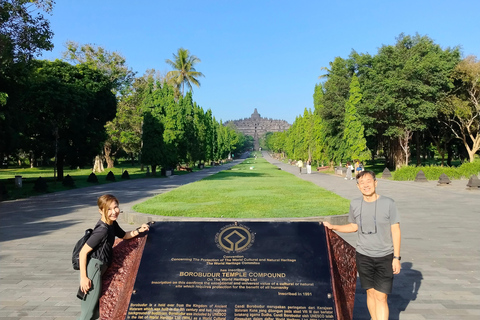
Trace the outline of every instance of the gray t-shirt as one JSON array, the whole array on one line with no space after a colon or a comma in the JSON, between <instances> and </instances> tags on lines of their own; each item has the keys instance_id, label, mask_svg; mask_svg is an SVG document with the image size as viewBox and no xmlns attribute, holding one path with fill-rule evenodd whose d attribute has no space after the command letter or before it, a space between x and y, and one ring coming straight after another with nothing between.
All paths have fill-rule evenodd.
<instances>
[{"instance_id":1,"label":"gray t-shirt","mask_svg":"<svg viewBox=\"0 0 480 320\"><path fill-rule=\"evenodd\" d=\"M391 225L395 224L400 222L400 217L393 199L383 196L379 196L377 200L373 202L365 202L362 197L351 201L349 213L349 222L357 224L358 228L357 235L356 250L361 254L372 257L383 257L389 254L393 253L393 244L391 230Z\"/></svg>"}]
</instances>

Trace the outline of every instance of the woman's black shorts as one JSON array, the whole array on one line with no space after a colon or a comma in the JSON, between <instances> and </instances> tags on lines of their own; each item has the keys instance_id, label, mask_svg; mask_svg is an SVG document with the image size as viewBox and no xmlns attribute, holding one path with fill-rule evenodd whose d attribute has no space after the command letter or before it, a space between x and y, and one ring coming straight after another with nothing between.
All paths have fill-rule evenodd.
<instances>
[{"instance_id":1,"label":"woman's black shorts","mask_svg":"<svg viewBox=\"0 0 480 320\"><path fill-rule=\"evenodd\" d=\"M378 291L389 295L392 291L393 281L393 270L392 265L393 257L393 253L383 257L371 257L363 255L357 252L356 257L357 270L359 274L362 288L366 290L373 288Z\"/></svg>"}]
</instances>

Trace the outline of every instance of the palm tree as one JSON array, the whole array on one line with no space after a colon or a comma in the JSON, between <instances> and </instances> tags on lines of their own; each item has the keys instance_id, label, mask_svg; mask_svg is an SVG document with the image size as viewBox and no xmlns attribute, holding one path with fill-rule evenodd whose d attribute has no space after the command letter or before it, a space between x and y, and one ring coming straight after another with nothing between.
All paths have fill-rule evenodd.
<instances>
[{"instance_id":1,"label":"palm tree","mask_svg":"<svg viewBox=\"0 0 480 320\"><path fill-rule=\"evenodd\" d=\"M197 77L205 77L202 73L195 70L194 65L199 62L201 62L201 60L195 56L190 54L189 50L183 48L179 48L177 54L173 54L174 58L174 61L168 59L164 60L175 69L167 73L167 79L171 79L179 90L181 85L181 89L182 97L184 94L184 88L185 84L193 91L192 87L192 83L199 87L200 87L200 83Z\"/></svg>"}]
</instances>

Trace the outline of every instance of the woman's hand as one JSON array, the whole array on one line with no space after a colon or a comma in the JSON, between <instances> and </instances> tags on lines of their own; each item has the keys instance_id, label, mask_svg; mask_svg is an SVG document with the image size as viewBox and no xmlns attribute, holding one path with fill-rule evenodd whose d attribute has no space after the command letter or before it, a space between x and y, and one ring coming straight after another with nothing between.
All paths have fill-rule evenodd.
<instances>
[{"instance_id":1,"label":"woman's hand","mask_svg":"<svg viewBox=\"0 0 480 320\"><path fill-rule=\"evenodd\" d=\"M80 282L80 287L82 292L86 294L90 289L91 287L91 280L87 277L81 277Z\"/></svg>"},{"instance_id":2,"label":"woman's hand","mask_svg":"<svg viewBox=\"0 0 480 320\"><path fill-rule=\"evenodd\" d=\"M149 225L147 224L142 224L142 226L138 228L138 231L141 232L139 233L144 232L149 230Z\"/></svg>"}]
</instances>

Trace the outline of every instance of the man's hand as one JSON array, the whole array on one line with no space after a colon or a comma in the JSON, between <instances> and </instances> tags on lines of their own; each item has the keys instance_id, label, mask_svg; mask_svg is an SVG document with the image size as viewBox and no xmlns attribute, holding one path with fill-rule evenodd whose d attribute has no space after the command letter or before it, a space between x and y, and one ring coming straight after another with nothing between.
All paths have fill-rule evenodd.
<instances>
[{"instance_id":1,"label":"man's hand","mask_svg":"<svg viewBox=\"0 0 480 320\"><path fill-rule=\"evenodd\" d=\"M393 274L399 274L401 269L401 265L399 260L394 258L392 262Z\"/></svg>"},{"instance_id":2,"label":"man's hand","mask_svg":"<svg viewBox=\"0 0 480 320\"><path fill-rule=\"evenodd\" d=\"M333 225L332 225L328 222L324 221L323 223L325 226L326 227L331 230L333 230Z\"/></svg>"}]
</instances>

